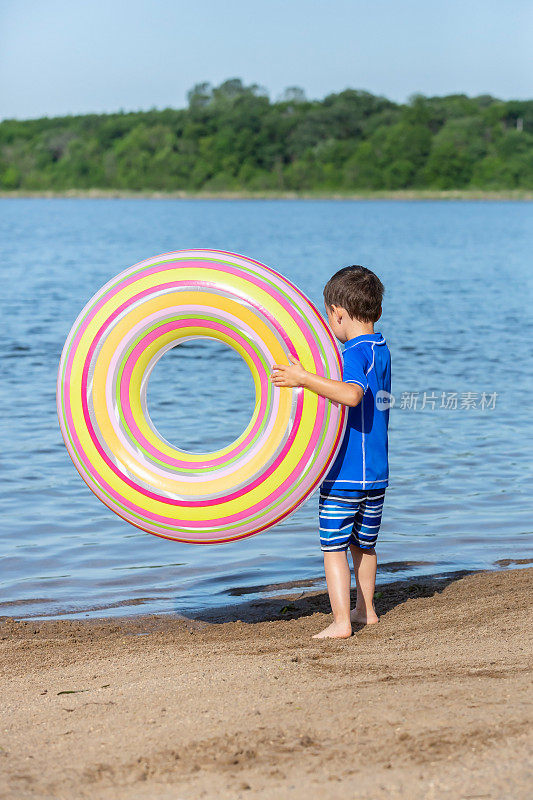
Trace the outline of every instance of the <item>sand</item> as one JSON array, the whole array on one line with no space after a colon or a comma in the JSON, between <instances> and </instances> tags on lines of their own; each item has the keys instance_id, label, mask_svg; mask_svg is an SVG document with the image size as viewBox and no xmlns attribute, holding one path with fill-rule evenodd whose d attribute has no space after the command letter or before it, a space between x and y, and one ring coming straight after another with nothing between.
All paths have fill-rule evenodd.
<instances>
[{"instance_id":1,"label":"sand","mask_svg":"<svg viewBox=\"0 0 533 800\"><path fill-rule=\"evenodd\" d=\"M382 621L347 640L313 640L310 636L330 621L326 597L321 592L295 601L280 600L251 604L218 616L222 619L241 614L242 622L185 621L168 615L125 620L18 622L4 617L0 624L1 647L2 735L0 754L1 798L107 798L190 800L194 798L350 799L361 798L522 798L531 797L531 686L532 568L406 581L380 588L376 605Z\"/></svg>"},{"instance_id":2,"label":"sand","mask_svg":"<svg viewBox=\"0 0 533 800\"><path fill-rule=\"evenodd\" d=\"M386 200L413 201L423 200L510 201L533 201L533 192L526 189L491 190L466 188L445 190L427 189L415 189L364 191L355 192L343 191L311 191L299 192L286 190L276 191L249 191L245 190L199 191L178 190L174 191L142 190L138 191L119 189L92 188L94 189L35 190L18 189L14 190L0 190L0 198L57 198L122 199L179 199L192 200L196 199L249 200Z\"/></svg>"}]
</instances>

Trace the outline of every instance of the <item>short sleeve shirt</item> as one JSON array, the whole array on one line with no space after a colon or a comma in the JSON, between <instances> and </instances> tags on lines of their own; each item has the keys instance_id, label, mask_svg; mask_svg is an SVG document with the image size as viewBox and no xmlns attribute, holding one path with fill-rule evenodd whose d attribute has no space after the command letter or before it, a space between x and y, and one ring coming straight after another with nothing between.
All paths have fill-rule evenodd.
<instances>
[{"instance_id":1,"label":"short sleeve shirt","mask_svg":"<svg viewBox=\"0 0 533 800\"><path fill-rule=\"evenodd\" d=\"M357 384L364 390L363 398L358 406L348 408L347 423L344 438L338 453L322 484L323 489L330 490L332 486L341 489L378 489L388 487L388 429L391 383L391 361L388 346L380 332L355 337L347 341L344 346L342 381Z\"/></svg>"}]
</instances>

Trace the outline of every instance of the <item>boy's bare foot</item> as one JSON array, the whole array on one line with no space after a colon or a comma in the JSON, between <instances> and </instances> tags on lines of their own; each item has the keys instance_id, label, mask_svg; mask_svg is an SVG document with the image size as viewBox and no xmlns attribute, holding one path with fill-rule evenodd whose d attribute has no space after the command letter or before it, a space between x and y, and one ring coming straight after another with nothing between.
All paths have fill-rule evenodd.
<instances>
[{"instance_id":1,"label":"boy's bare foot","mask_svg":"<svg viewBox=\"0 0 533 800\"><path fill-rule=\"evenodd\" d=\"M325 629L312 637L313 638L349 638L352 634L352 629L350 624L341 624L333 622Z\"/></svg>"},{"instance_id":2,"label":"boy's bare foot","mask_svg":"<svg viewBox=\"0 0 533 800\"><path fill-rule=\"evenodd\" d=\"M355 609L351 611L350 618L351 622L360 625L370 625L375 624L379 622L379 617L373 611L369 614L360 613Z\"/></svg>"}]
</instances>

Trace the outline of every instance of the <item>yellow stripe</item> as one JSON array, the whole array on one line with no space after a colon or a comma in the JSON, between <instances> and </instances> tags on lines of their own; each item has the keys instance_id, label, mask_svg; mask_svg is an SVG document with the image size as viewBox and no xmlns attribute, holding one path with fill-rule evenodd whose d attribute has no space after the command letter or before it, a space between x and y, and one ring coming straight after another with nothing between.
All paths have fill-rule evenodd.
<instances>
[{"instance_id":1,"label":"yellow stripe","mask_svg":"<svg viewBox=\"0 0 533 800\"><path fill-rule=\"evenodd\" d=\"M151 304L160 301L159 309L191 302L207 302L210 307L225 300L227 309L237 307L239 314L249 322L254 330L261 331L261 338L265 338L276 360L287 363L279 343L259 318L246 307L228 299L206 292L176 292L146 302L132 312L114 328L103 347L96 364L93 386L95 409L99 425L109 446L119 459L140 478L155 487L188 495L189 485L180 481L172 481L156 476L126 453L111 428L105 402L105 379L114 347L131 327L154 310ZM149 499L124 484L104 463L92 444L82 419L81 398L81 369L86 353L99 326L120 303L149 284L156 288L161 281L161 274L136 282L134 291L130 286L113 301L112 307L106 306L89 327L79 347L73 371L70 389L76 428L86 453L103 478L130 501L153 512L169 516L178 513L184 520L210 520L213 511L208 507L176 510L162 502ZM247 503L257 502L272 493L289 474L300 458L315 423L318 400L315 394L305 392L304 396L303 419L294 443L279 469L257 490L247 497ZM304 365L310 366L312 358L302 333L289 319L285 311L260 289L257 293L261 301L286 329L292 328L292 337L298 356ZM265 463L265 457L254 459L253 464L241 469L228 478L201 483L206 493L223 491L248 477ZM287 427L291 402L291 391L280 390L281 409L278 415L275 439L281 436ZM171 270L165 279L205 278L208 270L182 270ZM242 498L222 505L219 509L221 516L242 511ZM241 281L242 291L249 295L253 287ZM136 376L140 396L140 376L143 370L139 367ZM221 284L221 273L217 271L217 286ZM146 430L153 442L154 436L151 430ZM273 452L271 444L265 452ZM224 275L224 283L231 276ZM135 413L139 420L139 407ZM152 356L147 353L146 361Z\"/></svg>"}]
</instances>

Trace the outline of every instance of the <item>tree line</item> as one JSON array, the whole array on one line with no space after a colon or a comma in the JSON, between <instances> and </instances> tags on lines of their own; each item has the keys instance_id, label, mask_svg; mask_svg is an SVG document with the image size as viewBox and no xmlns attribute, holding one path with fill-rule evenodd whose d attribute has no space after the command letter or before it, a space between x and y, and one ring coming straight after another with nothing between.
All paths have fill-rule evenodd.
<instances>
[{"instance_id":1,"label":"tree line","mask_svg":"<svg viewBox=\"0 0 533 800\"><path fill-rule=\"evenodd\" d=\"M461 94L442 97L414 96L404 105L364 91L350 89L326 96L323 100L308 100L299 87L288 88L275 103L258 84L247 86L239 79L230 79L215 88L208 83L197 84L188 94L188 108L69 116L28 120L5 120L0 123L0 187L4 190L52 190L83 189L225 191L352 191L412 189L533 189L533 101L503 101L487 95L471 98Z\"/></svg>"}]
</instances>

